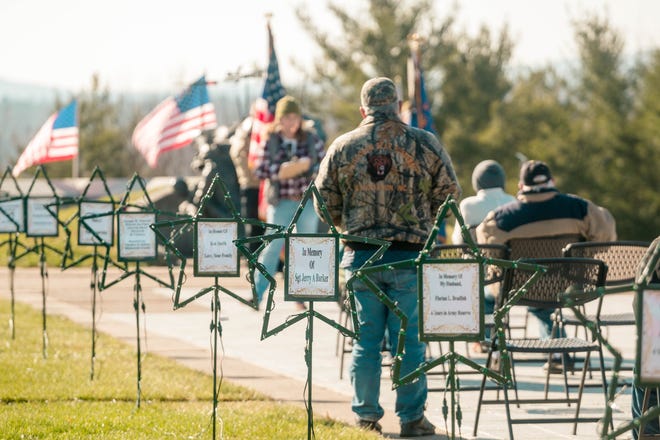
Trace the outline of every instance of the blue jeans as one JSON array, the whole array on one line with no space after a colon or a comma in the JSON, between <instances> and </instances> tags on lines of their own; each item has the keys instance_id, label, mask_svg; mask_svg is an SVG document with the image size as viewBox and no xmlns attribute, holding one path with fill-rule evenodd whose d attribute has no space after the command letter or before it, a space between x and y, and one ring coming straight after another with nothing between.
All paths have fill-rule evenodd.
<instances>
[{"instance_id":1,"label":"blue jeans","mask_svg":"<svg viewBox=\"0 0 660 440\"><path fill-rule=\"evenodd\" d=\"M283 199L276 205L269 205L267 209L267 222L273 224L287 226L290 224L301 202L287 199ZM269 274L274 275L277 269L282 248L284 244L284 239L277 239L271 241L260 254L258 261L264 265ZM296 231L299 233L316 233L318 228L318 218L314 210L312 200L308 200L303 211L299 217L296 224ZM258 269L255 273L255 286L258 300L260 303L269 285L268 281ZM273 233L274 231L269 229L266 233Z\"/></svg>"},{"instance_id":2,"label":"blue jeans","mask_svg":"<svg viewBox=\"0 0 660 440\"><path fill-rule=\"evenodd\" d=\"M554 312L554 309L542 308L538 308L528 307L529 312L537 318L539 322L539 339L547 339L552 337L552 328L553 324L551 316ZM559 335L555 335L558 337L567 337L563 327L559 331Z\"/></svg>"},{"instance_id":3,"label":"blue jeans","mask_svg":"<svg viewBox=\"0 0 660 440\"><path fill-rule=\"evenodd\" d=\"M352 409L359 419L370 421L378 421L385 414L379 403L382 358L381 347L386 328L391 338L391 353L396 355L399 330L401 325L400 319L395 315L360 281L355 281L354 287L359 327L359 339L354 342L350 372L351 381L354 391ZM405 341L405 352L401 365L401 376L408 374L418 367L424 360L426 346L418 338L417 278L415 269L384 270L370 275L370 279L403 311L408 318ZM396 390L395 412L402 423L418 420L423 416L427 395L427 385L426 376L422 375L415 383L399 386ZM369 250L352 251L346 248L341 264L346 270L346 280L374 253ZM418 253L408 251L388 251L376 265L417 258Z\"/></svg>"}]
</instances>

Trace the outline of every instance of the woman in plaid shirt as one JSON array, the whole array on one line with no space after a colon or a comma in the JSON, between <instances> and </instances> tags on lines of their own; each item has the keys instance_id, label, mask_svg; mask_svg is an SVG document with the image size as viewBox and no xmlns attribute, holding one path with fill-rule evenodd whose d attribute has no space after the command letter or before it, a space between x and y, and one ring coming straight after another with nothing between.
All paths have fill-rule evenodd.
<instances>
[{"instance_id":1,"label":"woman in plaid shirt","mask_svg":"<svg viewBox=\"0 0 660 440\"><path fill-rule=\"evenodd\" d=\"M266 222L273 224L288 226L293 218L305 191L316 175L320 161L324 155L324 142L316 133L314 129L303 122L301 107L292 96L285 96L277 102L274 121L269 130L262 157L257 158L255 173L257 177L268 181L265 193L267 200ZM259 261L271 275L276 272L283 243L282 238L270 242L260 255ZM318 228L318 221L312 203L308 203L296 222L296 232L301 233L316 233ZM258 270L255 274L255 284L259 303L268 287L268 281Z\"/></svg>"}]
</instances>

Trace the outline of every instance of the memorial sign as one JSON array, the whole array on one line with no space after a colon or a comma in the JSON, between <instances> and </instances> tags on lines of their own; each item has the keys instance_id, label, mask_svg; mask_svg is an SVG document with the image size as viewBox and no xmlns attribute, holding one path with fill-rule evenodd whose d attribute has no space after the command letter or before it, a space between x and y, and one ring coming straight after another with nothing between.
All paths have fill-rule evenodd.
<instances>
[{"instance_id":1,"label":"memorial sign","mask_svg":"<svg viewBox=\"0 0 660 440\"><path fill-rule=\"evenodd\" d=\"M476 341L483 339L483 314L482 310L483 298L483 268L476 260L472 261L462 260L455 262L448 260L441 263L424 263L419 268L421 294L420 309L420 340L429 341L453 340Z\"/></svg>"},{"instance_id":2,"label":"memorial sign","mask_svg":"<svg viewBox=\"0 0 660 440\"><path fill-rule=\"evenodd\" d=\"M285 300L305 301L337 301L338 295L338 237L330 235L315 235L311 236L291 235L286 242L286 249L287 263L285 267Z\"/></svg>"},{"instance_id":3,"label":"memorial sign","mask_svg":"<svg viewBox=\"0 0 660 440\"><path fill-rule=\"evenodd\" d=\"M157 257L157 246L155 233L150 227L156 220L156 214L149 212L120 212L117 214L118 232L118 260L123 261L143 261L152 260Z\"/></svg>"},{"instance_id":4,"label":"memorial sign","mask_svg":"<svg viewBox=\"0 0 660 440\"><path fill-rule=\"evenodd\" d=\"M106 202L84 201L79 204L79 212L78 245L99 245L112 246L114 242L114 207L112 202Z\"/></svg>"},{"instance_id":5,"label":"memorial sign","mask_svg":"<svg viewBox=\"0 0 660 440\"><path fill-rule=\"evenodd\" d=\"M25 198L13 198L0 201L0 233L25 232L24 212L25 208L24 203Z\"/></svg>"},{"instance_id":6,"label":"memorial sign","mask_svg":"<svg viewBox=\"0 0 660 440\"><path fill-rule=\"evenodd\" d=\"M222 220L205 219L197 221L194 231L194 276L239 276L240 272L238 248L232 242L238 238L238 222Z\"/></svg>"},{"instance_id":7,"label":"memorial sign","mask_svg":"<svg viewBox=\"0 0 660 440\"><path fill-rule=\"evenodd\" d=\"M53 237L58 236L58 224L57 217L58 209L56 197L28 197L26 200L26 235L30 237ZM55 213L51 215L51 209Z\"/></svg>"}]
</instances>

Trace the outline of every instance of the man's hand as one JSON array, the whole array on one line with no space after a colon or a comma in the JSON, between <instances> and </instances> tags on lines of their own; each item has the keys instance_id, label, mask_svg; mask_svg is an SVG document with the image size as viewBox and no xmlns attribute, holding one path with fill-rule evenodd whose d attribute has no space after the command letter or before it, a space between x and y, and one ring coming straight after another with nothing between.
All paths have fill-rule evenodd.
<instances>
[{"instance_id":1,"label":"man's hand","mask_svg":"<svg viewBox=\"0 0 660 440\"><path fill-rule=\"evenodd\" d=\"M278 177L280 180L285 179L289 179L305 173L310 169L311 165L311 159L308 157L302 157L304 158L295 159L282 163L278 173Z\"/></svg>"}]
</instances>

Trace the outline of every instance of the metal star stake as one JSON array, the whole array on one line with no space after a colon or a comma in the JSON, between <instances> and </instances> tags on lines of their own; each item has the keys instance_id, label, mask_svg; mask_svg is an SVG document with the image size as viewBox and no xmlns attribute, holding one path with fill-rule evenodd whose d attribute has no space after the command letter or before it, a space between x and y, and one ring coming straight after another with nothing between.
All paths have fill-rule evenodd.
<instances>
[{"instance_id":1,"label":"metal star stake","mask_svg":"<svg viewBox=\"0 0 660 440\"><path fill-rule=\"evenodd\" d=\"M114 266L122 268L118 264L111 260L109 256L110 249L114 243L114 219L115 203L102 171L99 167L95 167L85 188L80 196L69 202L79 207L70 218L63 222L63 226L70 239L70 225L77 219L77 228L78 246L85 247L92 246L92 252L74 258L72 253L64 252L61 265L62 271L77 266L91 258L91 279L90 284L92 307L92 331L90 381L94 379L97 335L96 330L96 311L97 293L99 281L99 258L108 258ZM96 179L101 181L103 188L103 197L89 197L88 193ZM99 253L99 248L103 249L103 254Z\"/></svg>"},{"instance_id":2,"label":"metal star stake","mask_svg":"<svg viewBox=\"0 0 660 440\"><path fill-rule=\"evenodd\" d=\"M369 267L356 272L356 277L366 284L384 305L401 320L401 325L392 366L393 388L410 383L436 366L448 362L447 385L451 395L451 437L455 438L456 421L460 431L462 415L459 399L460 385L456 372L456 364L461 363L487 376L496 382L505 386L511 386L510 359L505 346L503 318L527 287L544 271L540 266L484 257L472 239L455 201L450 195L438 210L434 226L423 248L416 259ZM501 354L502 374L480 365L453 350L455 341L478 341L483 339L484 331L483 290L484 282L484 269L486 265L505 267L517 267L535 272L525 285L494 315L498 349ZM421 341L449 341L449 351L438 358L421 364L417 369L402 375L401 365L405 347L405 340L408 318L403 312L372 280L368 275L387 270L413 268L417 269L418 283L419 337ZM470 248L474 258L464 259L453 259L433 258L430 254L436 242L437 234L449 210L455 215L461 227L463 238ZM446 425L449 410L445 396L443 400L443 414ZM446 298L461 298L451 300Z\"/></svg>"},{"instance_id":3,"label":"metal star stake","mask_svg":"<svg viewBox=\"0 0 660 440\"><path fill-rule=\"evenodd\" d=\"M39 263L41 280L42 306L42 337L43 347L42 351L43 357L47 359L48 337L47 333L46 292L46 281L48 276L46 260L46 250L62 255L66 252L52 246L44 241L44 237L57 237L59 233L58 205L60 199L48 176L44 167L40 165L37 169L26 195L24 206L25 235L34 238L34 246L24 246L23 252L15 255L15 262L29 254L34 253L39 255ZM43 193L43 190L35 190L35 186L41 173L48 187L48 194L33 195L33 192Z\"/></svg>"},{"instance_id":4,"label":"metal star stake","mask_svg":"<svg viewBox=\"0 0 660 440\"><path fill-rule=\"evenodd\" d=\"M7 240L0 242L0 247L7 245L7 262L9 273L10 307L10 311L9 326L12 340L15 339L15 291L14 287L16 254L19 247L24 250L26 249L25 245L19 241L19 234L25 231L24 211L25 199L23 194L15 178L12 173L12 168L8 166L0 180L0 234L7 234ZM8 177L14 183L13 195L4 187Z\"/></svg>"},{"instance_id":5,"label":"metal star stake","mask_svg":"<svg viewBox=\"0 0 660 440\"><path fill-rule=\"evenodd\" d=\"M217 385L218 340L222 335L222 327L220 321L221 305L219 295L220 291L254 309L259 308L255 292L251 290L252 298L247 299L219 285L219 277L240 277L239 253L233 242L241 236L245 224L265 225L256 219L245 219L240 216L220 175L216 173L200 204L195 216L173 221L159 222L151 225L159 240L179 258L180 262L174 300L174 310L183 307L212 291L213 295L211 306L212 316L211 331L213 335L213 410L212 414L213 438L216 439L217 411L219 389ZM213 285L199 291L184 300L181 295L184 282L187 259L176 245L176 238L192 227L194 240L193 238L194 277L214 277ZM206 204L214 198L216 191L220 191L224 196L224 202L231 212L231 218L202 218ZM161 230L165 226L171 231L169 238Z\"/></svg>"},{"instance_id":6,"label":"metal star stake","mask_svg":"<svg viewBox=\"0 0 660 440\"><path fill-rule=\"evenodd\" d=\"M338 272L339 268L339 244L340 240L361 242L380 246L375 253L362 267L366 267L381 257L389 245L386 241L340 234L334 226L322 197L312 181L305 191L293 219L285 230L257 237L236 240L237 246L247 258L251 267L256 267L270 282L261 336L262 340L274 335L303 319L307 318L305 353L305 360L307 367L307 390L308 440L313 434L312 383L312 361L314 328L312 323L315 317L335 328L348 337L358 337L359 325L355 311L355 301L349 290L349 303L355 331L350 330L339 323L314 310L314 301L337 301L339 294ZM281 238L285 240L284 289L284 301L309 301L308 309L298 314L291 316L283 323L269 330L270 313L275 309L274 295L276 283L273 277L257 259L257 255L264 246L252 254L246 245L259 240L263 244ZM330 227L330 233L326 234L295 233L296 224L306 205L315 196L325 221Z\"/></svg>"},{"instance_id":7,"label":"metal star stake","mask_svg":"<svg viewBox=\"0 0 660 440\"><path fill-rule=\"evenodd\" d=\"M654 276L660 276L660 237L656 237L639 265L637 276L633 284L607 288L603 287L588 293L602 296L633 291L636 295L635 306L637 330L637 344L635 385L658 389L660 385L660 358L657 346L653 341L660 339L660 317L658 313L660 302L660 284L654 281ZM577 290L563 294L563 298L578 318L613 356L612 378L609 382L604 415L599 425L600 436L604 439L614 439L634 428L638 428L641 436L645 423L660 418L660 406L645 408L641 415L615 428L610 432L615 401L618 396L617 391L622 360L622 353L611 345L598 329L596 323L588 319L578 307L574 305L574 300L586 292Z\"/></svg>"},{"instance_id":8,"label":"metal star stake","mask_svg":"<svg viewBox=\"0 0 660 440\"><path fill-rule=\"evenodd\" d=\"M167 288L174 289L174 279L171 265L168 265L169 271L169 282L160 279L144 271L141 267L140 262L152 261L157 258L157 247L156 236L149 226L156 223L157 215L161 213L154 206L149 196L142 178L136 172L127 185L127 189L115 213L117 221L117 259L127 265L119 268L125 272L112 282L106 283L107 268L110 261L109 253L106 253L101 280L99 288L102 291L118 283L129 276L134 276L134 297L133 304L136 315L137 369L137 397L136 406L140 408L141 396L141 352L140 329L140 309L144 314L146 310L142 298L141 275L149 278ZM146 205L131 203L129 199L136 183L139 187ZM130 263L135 263L135 270L129 270Z\"/></svg>"}]
</instances>

